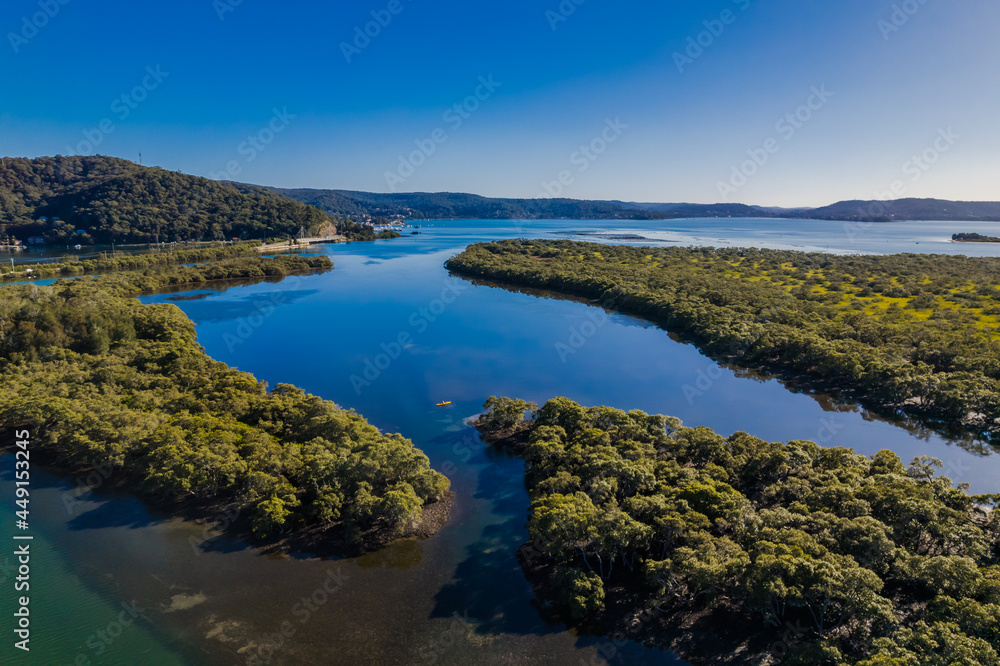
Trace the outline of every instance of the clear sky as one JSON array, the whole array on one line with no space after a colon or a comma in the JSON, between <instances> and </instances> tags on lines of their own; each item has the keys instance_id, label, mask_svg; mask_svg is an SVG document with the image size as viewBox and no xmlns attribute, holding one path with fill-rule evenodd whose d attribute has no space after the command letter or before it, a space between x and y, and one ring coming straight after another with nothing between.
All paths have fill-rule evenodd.
<instances>
[{"instance_id":1,"label":"clear sky","mask_svg":"<svg viewBox=\"0 0 1000 666\"><path fill-rule=\"evenodd\" d=\"M473 1L388 0L278 3L259 0L178 0L154 3L114 0L7 0L0 8L0 72L5 93L0 100L0 153L5 155L108 154L194 174L277 186L393 191L460 191L508 197L562 196L640 201L742 202L778 206L816 206L843 199L908 196L1000 201L1000 84L1000 2L993 0L712 0L700 2L599 0Z\"/></svg>"}]
</instances>

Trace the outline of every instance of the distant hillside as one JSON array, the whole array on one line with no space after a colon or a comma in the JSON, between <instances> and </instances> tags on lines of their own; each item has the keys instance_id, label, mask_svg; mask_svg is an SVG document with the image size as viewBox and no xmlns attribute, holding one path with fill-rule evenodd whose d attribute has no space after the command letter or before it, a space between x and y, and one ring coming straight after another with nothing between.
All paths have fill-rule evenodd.
<instances>
[{"instance_id":1,"label":"distant hillside","mask_svg":"<svg viewBox=\"0 0 1000 666\"><path fill-rule=\"evenodd\" d=\"M933 199L921 199L909 198L893 201L869 201L857 200L840 202L824 207L801 212L785 213L785 217L832 220L882 221L901 220L982 221L1000 221L1000 202L961 202Z\"/></svg>"},{"instance_id":2,"label":"distant hillside","mask_svg":"<svg viewBox=\"0 0 1000 666\"><path fill-rule=\"evenodd\" d=\"M956 202L932 199L906 199L890 202L868 201L846 201L820 208L783 208L730 203L709 204L637 202L561 199L518 199L492 198L460 193L410 193L384 194L337 190L272 188L274 192L320 209L330 215L356 218L401 216L408 219L606 219L759 218L778 217L803 219L892 221L900 220L985 221L1000 220L1000 202Z\"/></svg>"},{"instance_id":3,"label":"distant hillside","mask_svg":"<svg viewBox=\"0 0 1000 666\"><path fill-rule=\"evenodd\" d=\"M301 228L316 229L328 222L328 217L319 210L280 196L265 188L253 187L238 188L230 184L156 168L146 168L124 159L96 156L90 157L4 158L0 163L0 238L10 236L23 241L33 236L43 236L49 243L69 244L142 242L228 239L232 237L258 238L282 236L297 233Z\"/></svg>"},{"instance_id":4,"label":"distant hillside","mask_svg":"<svg viewBox=\"0 0 1000 666\"><path fill-rule=\"evenodd\" d=\"M37 235L54 244L116 243L280 237L296 234L302 228L314 235L334 218L361 219L400 216L406 219L577 219L641 220L687 218L748 217L880 221L905 220L1000 221L1000 202L956 202L931 199L905 199L891 202L847 201L816 209L786 209L738 204L644 203L563 199L506 199L459 193L415 193L381 194L342 190L282 189L216 181L161 169L144 167L120 158L78 157L4 158L0 161L0 241L10 237L23 241ZM349 223L333 219L341 232L348 232Z\"/></svg>"},{"instance_id":5,"label":"distant hillside","mask_svg":"<svg viewBox=\"0 0 1000 666\"><path fill-rule=\"evenodd\" d=\"M763 207L734 203L704 204L678 203L639 203L614 201L614 203L630 208L647 210L661 213L670 217L684 218L723 217L771 217L773 213Z\"/></svg>"},{"instance_id":6,"label":"distant hillside","mask_svg":"<svg viewBox=\"0 0 1000 666\"><path fill-rule=\"evenodd\" d=\"M274 192L320 209L330 215L358 217L367 215L372 217L399 215L412 219L559 219L661 219L674 216L654 211L625 206L619 202L593 201L566 199L511 199L489 198L471 194L451 193L413 193L383 194L338 190L294 189L272 188Z\"/></svg>"}]
</instances>

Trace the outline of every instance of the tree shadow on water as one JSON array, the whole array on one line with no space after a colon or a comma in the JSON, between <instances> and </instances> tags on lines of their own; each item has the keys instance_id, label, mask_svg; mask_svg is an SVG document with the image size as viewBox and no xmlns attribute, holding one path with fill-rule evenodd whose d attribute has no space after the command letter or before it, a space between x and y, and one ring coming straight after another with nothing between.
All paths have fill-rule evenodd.
<instances>
[{"instance_id":1,"label":"tree shadow on water","mask_svg":"<svg viewBox=\"0 0 1000 666\"><path fill-rule=\"evenodd\" d=\"M552 633L559 630L549 626L543 621L534 605L534 592L524 576L516 555L517 548L524 540L523 518L512 518L501 523L487 526L483 529L480 539L466 548L466 558L457 565L453 580L437 592L431 617L440 618L452 617L456 613L470 618L479 634L539 634Z\"/></svg>"},{"instance_id":2,"label":"tree shadow on water","mask_svg":"<svg viewBox=\"0 0 1000 666\"><path fill-rule=\"evenodd\" d=\"M508 458L499 459L481 470L475 499L492 500L492 513L502 517L502 521L484 527L478 539L466 547L466 558L457 565L453 580L437 592L431 617L440 618L452 617L456 613L471 618L479 634L545 634L559 632L559 628L549 626L541 617L535 605L535 595L524 575L517 557L517 549L529 539L526 527L528 499L523 482L523 468L519 460Z\"/></svg>"},{"instance_id":3,"label":"tree shadow on water","mask_svg":"<svg viewBox=\"0 0 1000 666\"><path fill-rule=\"evenodd\" d=\"M138 499L130 498L111 498L103 501L92 508L72 508L74 514L68 521L69 530L82 530L121 527L133 529L145 528L164 522L164 518L153 515Z\"/></svg>"}]
</instances>

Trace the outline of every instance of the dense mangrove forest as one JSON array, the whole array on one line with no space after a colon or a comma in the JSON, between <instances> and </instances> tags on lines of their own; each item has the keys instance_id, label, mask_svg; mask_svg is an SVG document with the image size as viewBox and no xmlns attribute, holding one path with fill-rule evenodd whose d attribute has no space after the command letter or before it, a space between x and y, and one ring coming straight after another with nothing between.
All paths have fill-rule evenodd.
<instances>
[{"instance_id":1,"label":"dense mangrove forest","mask_svg":"<svg viewBox=\"0 0 1000 666\"><path fill-rule=\"evenodd\" d=\"M488 439L508 446L524 458L530 499L529 542L521 551L523 566L541 598L563 620L585 631L627 637L676 650L695 663L920 665L926 664L1000 664L1000 496L973 496L938 473L941 462L923 456L906 465L890 450L866 457L846 448L824 448L810 441L768 442L741 431L725 438L707 428L684 427L678 418L600 407L587 408L565 398L554 398L541 407L511 398L490 398L477 424Z\"/></svg>"},{"instance_id":2,"label":"dense mangrove forest","mask_svg":"<svg viewBox=\"0 0 1000 666\"><path fill-rule=\"evenodd\" d=\"M606 308L646 318L690 340L713 358L751 368L760 368L855 401L889 417L907 415L948 434L970 435L995 444L1000 443L1000 259L934 255L842 256L762 249L660 248L603 245L564 240L511 240L473 245L445 265L460 275L591 299Z\"/></svg>"}]
</instances>

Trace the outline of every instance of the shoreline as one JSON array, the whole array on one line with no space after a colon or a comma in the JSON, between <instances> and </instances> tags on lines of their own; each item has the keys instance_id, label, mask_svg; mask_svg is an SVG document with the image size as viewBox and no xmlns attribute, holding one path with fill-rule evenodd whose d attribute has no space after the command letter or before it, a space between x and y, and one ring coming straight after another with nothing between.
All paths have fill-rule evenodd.
<instances>
[{"instance_id":1,"label":"shoreline","mask_svg":"<svg viewBox=\"0 0 1000 666\"><path fill-rule=\"evenodd\" d=\"M257 252L268 252L278 250L283 250L304 249L315 245L336 244L345 243L349 242L348 238L341 236L324 239L302 239L307 242L296 242L292 244L285 242L257 245Z\"/></svg>"},{"instance_id":2,"label":"shoreline","mask_svg":"<svg viewBox=\"0 0 1000 666\"><path fill-rule=\"evenodd\" d=\"M413 538L429 538L437 534L449 521L456 493L449 491L441 500L424 505L422 520L399 536L388 536L384 529L374 529L364 533L361 546L351 546L343 537L342 523L308 525L263 539L254 535L247 516L238 509L233 498L164 497L142 489L140 480L133 475L119 471L107 472L95 466L63 465L58 462L59 452L48 448L35 448L37 465L52 476L78 483L73 490L65 491L71 498L69 502L79 501L91 493L116 493L137 499L149 510L188 522L205 528L205 538L198 546L205 545L217 537L225 536L242 541L262 554L292 555L299 554L316 557L354 557L383 548L398 540ZM17 447L6 445L0 448L2 454L12 455ZM96 483L82 484L96 478Z\"/></svg>"}]
</instances>

